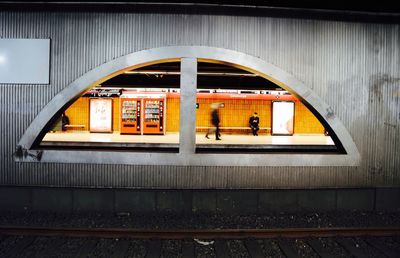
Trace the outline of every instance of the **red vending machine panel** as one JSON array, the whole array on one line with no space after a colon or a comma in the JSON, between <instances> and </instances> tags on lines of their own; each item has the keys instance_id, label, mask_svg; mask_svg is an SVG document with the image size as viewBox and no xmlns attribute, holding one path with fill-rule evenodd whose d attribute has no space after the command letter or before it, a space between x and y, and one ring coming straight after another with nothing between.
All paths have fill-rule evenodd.
<instances>
[{"instance_id":1,"label":"red vending machine panel","mask_svg":"<svg viewBox=\"0 0 400 258\"><path fill-rule=\"evenodd\" d=\"M141 132L141 101L140 99L128 98L121 98L120 101L120 110L121 114L120 116L121 120L120 123L120 133L123 134L140 134Z\"/></svg>"},{"instance_id":2,"label":"red vending machine panel","mask_svg":"<svg viewBox=\"0 0 400 258\"><path fill-rule=\"evenodd\" d=\"M143 134L164 134L165 130L164 120L165 112L165 98L144 98L143 101L144 116L143 119Z\"/></svg>"}]
</instances>

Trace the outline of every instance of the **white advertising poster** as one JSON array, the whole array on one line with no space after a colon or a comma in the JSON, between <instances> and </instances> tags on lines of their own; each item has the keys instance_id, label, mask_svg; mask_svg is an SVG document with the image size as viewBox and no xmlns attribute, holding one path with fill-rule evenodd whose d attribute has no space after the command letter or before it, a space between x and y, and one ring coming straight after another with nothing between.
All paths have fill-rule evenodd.
<instances>
[{"instance_id":1,"label":"white advertising poster","mask_svg":"<svg viewBox=\"0 0 400 258\"><path fill-rule=\"evenodd\" d=\"M94 98L90 99L90 132L112 132L112 99L110 98Z\"/></svg>"},{"instance_id":2,"label":"white advertising poster","mask_svg":"<svg viewBox=\"0 0 400 258\"><path fill-rule=\"evenodd\" d=\"M294 120L294 102L280 102L274 101L276 102L272 102L272 108L273 112L272 119L272 134L291 135L293 134L294 130L293 122Z\"/></svg>"}]
</instances>

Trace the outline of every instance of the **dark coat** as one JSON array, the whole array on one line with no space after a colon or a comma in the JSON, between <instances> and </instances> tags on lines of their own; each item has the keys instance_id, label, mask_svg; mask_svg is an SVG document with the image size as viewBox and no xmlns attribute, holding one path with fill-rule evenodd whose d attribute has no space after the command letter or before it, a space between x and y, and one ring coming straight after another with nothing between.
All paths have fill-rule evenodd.
<instances>
[{"instance_id":1,"label":"dark coat","mask_svg":"<svg viewBox=\"0 0 400 258\"><path fill-rule=\"evenodd\" d=\"M64 115L62 117L62 126L68 125L70 122L68 116Z\"/></svg>"},{"instance_id":2,"label":"dark coat","mask_svg":"<svg viewBox=\"0 0 400 258\"><path fill-rule=\"evenodd\" d=\"M212 111L211 117L211 121L214 126L218 126L220 122L219 118L219 114L217 109L216 109Z\"/></svg>"},{"instance_id":3,"label":"dark coat","mask_svg":"<svg viewBox=\"0 0 400 258\"><path fill-rule=\"evenodd\" d=\"M251 116L249 120L250 127L258 128L259 122L259 117L257 117Z\"/></svg>"}]
</instances>

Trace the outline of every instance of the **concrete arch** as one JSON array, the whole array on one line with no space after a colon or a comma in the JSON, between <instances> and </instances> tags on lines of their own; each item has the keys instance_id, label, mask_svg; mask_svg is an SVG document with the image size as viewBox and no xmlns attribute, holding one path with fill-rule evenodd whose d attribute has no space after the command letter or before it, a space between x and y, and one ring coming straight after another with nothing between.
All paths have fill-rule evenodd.
<instances>
[{"instance_id":1,"label":"concrete arch","mask_svg":"<svg viewBox=\"0 0 400 258\"><path fill-rule=\"evenodd\" d=\"M137 67L184 58L195 58L199 60L205 60L230 63L258 74L267 79L279 85L297 96L314 109L332 130L344 149L346 154L240 154L241 160L231 158L236 154L220 154L154 153L138 153L134 154L125 152L113 152L77 151L71 152L46 150L40 153L40 159L28 159L29 155L22 155L26 158L16 158L16 160L23 161L59 162L78 163L136 164L157 165L185 165L218 166L232 165L239 166L357 166L360 160L360 154L351 136L329 106L309 88L293 76L277 67L259 58L236 51L221 48L201 46L170 46L139 51L118 58L102 65L90 71L74 81L50 101L38 115L28 128L18 144L20 150L27 152L33 151L36 142L42 139L46 127L49 123L49 118L54 118L60 110L79 97L89 88L123 72Z\"/></svg>"}]
</instances>

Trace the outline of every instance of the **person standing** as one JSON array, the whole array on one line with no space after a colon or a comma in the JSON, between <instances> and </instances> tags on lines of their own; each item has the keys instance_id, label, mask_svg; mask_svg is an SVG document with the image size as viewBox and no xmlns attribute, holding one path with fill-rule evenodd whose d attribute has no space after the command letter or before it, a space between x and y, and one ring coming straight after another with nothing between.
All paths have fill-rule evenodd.
<instances>
[{"instance_id":1,"label":"person standing","mask_svg":"<svg viewBox=\"0 0 400 258\"><path fill-rule=\"evenodd\" d=\"M249 124L253 134L253 136L258 136L259 126L259 118L257 112L253 112L255 113L249 118Z\"/></svg>"}]
</instances>

